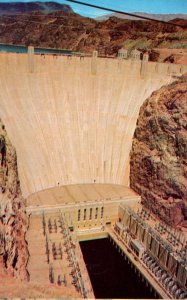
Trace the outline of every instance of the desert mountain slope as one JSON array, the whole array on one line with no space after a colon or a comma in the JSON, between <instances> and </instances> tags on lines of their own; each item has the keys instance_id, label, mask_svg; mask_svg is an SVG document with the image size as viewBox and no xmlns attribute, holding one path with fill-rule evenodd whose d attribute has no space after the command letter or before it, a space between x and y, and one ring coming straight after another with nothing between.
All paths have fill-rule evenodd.
<instances>
[{"instance_id":1,"label":"desert mountain slope","mask_svg":"<svg viewBox=\"0 0 187 300\"><path fill-rule=\"evenodd\" d=\"M132 12L132 14L138 15L142 17L146 17L155 19L165 21L170 21L174 19L187 19L187 14L152 14L140 12ZM106 20L112 17L116 17L121 19L136 20L140 20L140 18L139 17L135 17L122 14L118 13L114 13L110 14L107 14L97 18L95 19L101 21Z\"/></svg>"},{"instance_id":2,"label":"desert mountain slope","mask_svg":"<svg viewBox=\"0 0 187 300\"><path fill-rule=\"evenodd\" d=\"M55 2L51 1L41 2L40 1L34 2L30 1L32 2L0 2L0 15L5 14L12 14L29 13L38 11L39 12L49 13L57 11L73 12L70 6L68 5L62 4Z\"/></svg>"},{"instance_id":3,"label":"desert mountain slope","mask_svg":"<svg viewBox=\"0 0 187 300\"><path fill-rule=\"evenodd\" d=\"M0 16L0 43L23 45L32 45L36 47L64 48L76 51L91 52L97 50L104 55L117 55L118 50L123 47L129 50L136 48L144 51L149 49L151 61L158 60L159 54L155 56L153 49L163 48L178 49L186 50L187 38L187 29L167 24L157 23L153 21L131 20L124 20L114 17L102 22L81 16L72 12L66 12L60 11L47 14L36 12L30 14L12 15ZM174 22L187 26L187 20L181 20L178 19Z\"/></svg>"}]
</instances>

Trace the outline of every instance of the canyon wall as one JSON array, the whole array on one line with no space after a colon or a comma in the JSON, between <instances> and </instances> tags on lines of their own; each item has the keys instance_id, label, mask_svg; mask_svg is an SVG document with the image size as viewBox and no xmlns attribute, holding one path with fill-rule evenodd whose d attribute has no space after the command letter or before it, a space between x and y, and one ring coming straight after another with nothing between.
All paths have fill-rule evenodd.
<instances>
[{"instance_id":1,"label":"canyon wall","mask_svg":"<svg viewBox=\"0 0 187 300\"><path fill-rule=\"evenodd\" d=\"M7 274L23 279L28 279L28 274L26 270L26 266L28 258L27 246L25 240L25 235L27 227L27 218L25 212L25 202L21 194L19 181L18 177L16 152L9 139L6 132L5 128L0 119L0 267L4 269Z\"/></svg>"},{"instance_id":2,"label":"canyon wall","mask_svg":"<svg viewBox=\"0 0 187 300\"><path fill-rule=\"evenodd\" d=\"M131 187L142 196L143 203L170 225L181 225L186 226L187 221L187 88L187 76L182 76L181 78L167 86L162 87L161 89L153 93L145 102L141 107L136 129L135 131L131 153L130 168L130 183Z\"/></svg>"},{"instance_id":3,"label":"canyon wall","mask_svg":"<svg viewBox=\"0 0 187 300\"><path fill-rule=\"evenodd\" d=\"M186 50L187 28L186 30L187 20L177 19L177 14L174 23L180 26L176 26L166 23L155 23L154 21L142 20L126 20L118 18L114 16L106 20L99 21L81 16L70 11L67 6L63 6L65 11L54 12L50 14L46 14L38 11L42 8L38 3L34 2L29 6L28 2L26 5L19 3L17 10L23 10L27 7L27 13L15 14L8 15L6 9L10 11L10 7L13 3L7 3L3 5L5 9L1 17L1 5L0 8L0 43L4 44L23 45L32 45L36 47L63 49L69 49L80 52L89 53L97 49L101 55L108 55L117 56L118 50L124 48L130 51L135 48L144 52L148 50L150 55L150 60L155 61L169 61L181 63L181 60L186 61L187 54ZM11 12L16 9L15 3L13 8L11 8ZM53 7L51 4L47 6L49 10ZM32 13L33 9L39 13ZM167 52L163 56L163 49Z\"/></svg>"}]
</instances>

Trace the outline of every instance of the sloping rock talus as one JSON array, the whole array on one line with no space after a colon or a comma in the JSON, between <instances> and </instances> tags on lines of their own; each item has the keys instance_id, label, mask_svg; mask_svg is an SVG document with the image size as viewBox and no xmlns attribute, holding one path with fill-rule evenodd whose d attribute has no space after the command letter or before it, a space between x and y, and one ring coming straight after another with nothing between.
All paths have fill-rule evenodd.
<instances>
[{"instance_id":1,"label":"sloping rock talus","mask_svg":"<svg viewBox=\"0 0 187 300\"><path fill-rule=\"evenodd\" d=\"M184 76L171 84L163 87L159 90L153 93L145 102L141 108L134 135L131 153L130 170L130 185L135 191L141 194L143 203L161 218L169 224L174 226L179 225L186 226L187 214L187 88L187 77Z\"/></svg>"},{"instance_id":2,"label":"sloping rock talus","mask_svg":"<svg viewBox=\"0 0 187 300\"><path fill-rule=\"evenodd\" d=\"M28 258L28 254L27 247L25 240L25 235L27 227L27 220L25 212L25 204L24 200L21 195L20 187L18 178L17 167L17 161L15 149L14 149L9 140L4 126L0 119L0 264L1 262L0 268L4 268L4 271L8 274L17 277L21 279L28 279L28 274L26 268Z\"/></svg>"}]
</instances>

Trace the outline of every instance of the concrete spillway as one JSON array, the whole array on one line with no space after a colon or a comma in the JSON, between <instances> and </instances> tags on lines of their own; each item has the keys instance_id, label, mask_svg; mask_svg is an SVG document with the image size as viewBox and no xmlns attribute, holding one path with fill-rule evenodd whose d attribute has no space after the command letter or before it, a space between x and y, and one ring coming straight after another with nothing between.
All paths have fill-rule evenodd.
<instances>
[{"instance_id":1,"label":"concrete spillway","mask_svg":"<svg viewBox=\"0 0 187 300\"><path fill-rule=\"evenodd\" d=\"M30 60L26 54L5 54L0 54L0 116L5 125L9 136L16 149L18 162L18 169L22 192L25 197L35 192L54 186L81 183L104 183L119 184L128 186L129 180L129 153L140 107L144 101L153 91L174 80L172 75L180 75L185 71L183 67L175 65L170 67L166 64L149 63L138 61L124 61L115 59L87 58L83 59L51 56L35 56Z\"/></svg>"}]
</instances>

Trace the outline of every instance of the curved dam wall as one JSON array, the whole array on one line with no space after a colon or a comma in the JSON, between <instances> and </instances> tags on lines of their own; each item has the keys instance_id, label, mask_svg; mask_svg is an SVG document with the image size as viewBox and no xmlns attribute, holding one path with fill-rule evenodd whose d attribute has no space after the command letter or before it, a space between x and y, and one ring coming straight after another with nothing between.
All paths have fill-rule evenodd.
<instances>
[{"instance_id":1,"label":"curved dam wall","mask_svg":"<svg viewBox=\"0 0 187 300\"><path fill-rule=\"evenodd\" d=\"M81 59L77 57L70 58L59 56L40 56L36 55L0 53L0 115L6 127L10 140L16 148L21 189L24 197L41 190L55 186L80 183L105 183L129 185L129 153L131 148L132 140L140 107L144 101L153 91L174 80L174 75L180 75L186 71L184 66L150 63L138 61L97 58L87 58Z\"/></svg>"}]
</instances>

